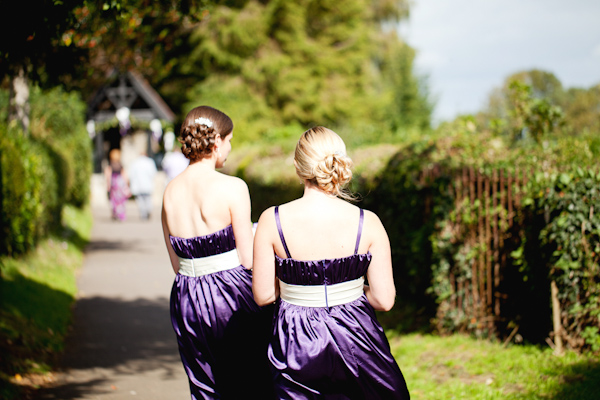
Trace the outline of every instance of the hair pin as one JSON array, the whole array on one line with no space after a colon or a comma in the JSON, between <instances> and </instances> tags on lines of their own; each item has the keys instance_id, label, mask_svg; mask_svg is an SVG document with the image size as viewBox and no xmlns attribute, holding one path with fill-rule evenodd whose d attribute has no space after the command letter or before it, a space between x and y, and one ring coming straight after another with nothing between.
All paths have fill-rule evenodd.
<instances>
[{"instance_id":1,"label":"hair pin","mask_svg":"<svg viewBox=\"0 0 600 400\"><path fill-rule=\"evenodd\" d=\"M201 125L204 125L210 128L213 126L213 122L209 119L204 117L202 117L195 119L194 122Z\"/></svg>"}]
</instances>

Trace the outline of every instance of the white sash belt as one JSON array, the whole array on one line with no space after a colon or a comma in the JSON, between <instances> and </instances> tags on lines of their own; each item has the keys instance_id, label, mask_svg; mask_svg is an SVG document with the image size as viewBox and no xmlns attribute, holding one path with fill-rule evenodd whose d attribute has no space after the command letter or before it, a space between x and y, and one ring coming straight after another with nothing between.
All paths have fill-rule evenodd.
<instances>
[{"instance_id":1,"label":"white sash belt","mask_svg":"<svg viewBox=\"0 0 600 400\"><path fill-rule=\"evenodd\" d=\"M221 271L232 269L241 265L236 248L227 252L210 256L192 259L179 257L179 274L187 276L196 277L205 275Z\"/></svg>"},{"instance_id":2,"label":"white sash belt","mask_svg":"<svg viewBox=\"0 0 600 400\"><path fill-rule=\"evenodd\" d=\"M353 280L331 285L296 285L290 284L280 281L280 295L281 299L291 304L308 307L330 307L351 302L361 297L364 292L364 277Z\"/></svg>"}]
</instances>

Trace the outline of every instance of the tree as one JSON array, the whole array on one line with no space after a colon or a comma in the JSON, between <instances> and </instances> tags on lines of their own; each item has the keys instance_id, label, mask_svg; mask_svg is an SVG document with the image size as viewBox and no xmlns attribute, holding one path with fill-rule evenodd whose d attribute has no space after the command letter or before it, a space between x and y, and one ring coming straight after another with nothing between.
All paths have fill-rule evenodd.
<instances>
[{"instance_id":1,"label":"tree","mask_svg":"<svg viewBox=\"0 0 600 400\"><path fill-rule=\"evenodd\" d=\"M58 63L68 73L70 66L75 64L73 61L78 52L64 52L60 42L63 33L68 27L73 25L75 20L74 11L83 4L83 0L41 0L35 1L24 0L4 2L0 23L0 33L4 39L0 43L0 80L4 80L8 76L10 81L11 97L9 115L9 120L18 120L24 132L28 132L28 83L30 79L39 80L45 66L50 69L56 68Z\"/></svg>"},{"instance_id":2,"label":"tree","mask_svg":"<svg viewBox=\"0 0 600 400\"><path fill-rule=\"evenodd\" d=\"M509 98L510 106L509 113L511 120L509 124L509 128L514 138L520 138L526 135L530 135L536 142L540 142L543 136L549 133L562 124L563 120L563 113L560 107L552 105L548 99L544 97L535 97L533 87L518 80L514 80L509 85Z\"/></svg>"},{"instance_id":3,"label":"tree","mask_svg":"<svg viewBox=\"0 0 600 400\"><path fill-rule=\"evenodd\" d=\"M532 70L515 73L509 76L501 87L495 89L489 97L488 106L478 115L481 125L490 125L494 131L507 133L511 129L513 136L517 136L526 131L532 136L538 138L560 126L563 134L576 135L600 131L600 85L596 85L589 88L564 88L559 80L552 73L538 70Z\"/></svg>"},{"instance_id":4,"label":"tree","mask_svg":"<svg viewBox=\"0 0 600 400\"><path fill-rule=\"evenodd\" d=\"M82 63L76 74L76 78L65 83L89 95L105 82L106 76L114 70L123 71L134 69L149 80L150 84L171 100L170 105L178 112L183 102L185 89L205 75L194 76L182 73L180 69L182 59L186 59L191 50L188 38L194 27L208 12L207 7L211 2L207 0L168 1L152 0L113 0L109 2L100 2L86 1L84 5L76 10L77 24L65 32L63 39L67 46L88 47L88 62Z\"/></svg>"},{"instance_id":5,"label":"tree","mask_svg":"<svg viewBox=\"0 0 600 400\"><path fill-rule=\"evenodd\" d=\"M502 86L493 90L489 97L487 107L477 116L481 126L489 126L494 132L507 135L513 139L530 137L539 142L543 136L563 126L565 121L562 109L565 97L565 92L561 83L554 74L540 70L530 70L515 73L506 78Z\"/></svg>"},{"instance_id":6,"label":"tree","mask_svg":"<svg viewBox=\"0 0 600 400\"><path fill-rule=\"evenodd\" d=\"M27 127L27 105L29 81L45 86L63 85L69 89L77 89L88 95L95 90L113 68L124 70L134 68L146 76L150 76L159 81L170 75L178 57L171 57L173 52L177 53L181 48L188 49L185 34L202 15L208 0L169 1L149 0L108 0L99 2L87 0L19 0L3 4L1 26L3 38L11 38L0 43L0 80L11 81L13 110L10 114L11 119L19 118L25 131Z\"/></svg>"},{"instance_id":7,"label":"tree","mask_svg":"<svg viewBox=\"0 0 600 400\"><path fill-rule=\"evenodd\" d=\"M582 134L588 132L600 132L600 84L587 89L581 88L569 88L566 92L563 107L565 111L565 118L568 125L568 129L571 134Z\"/></svg>"},{"instance_id":8,"label":"tree","mask_svg":"<svg viewBox=\"0 0 600 400\"><path fill-rule=\"evenodd\" d=\"M394 102L394 94L389 89L390 80L384 82L381 68L391 66L392 62L384 63L377 61L387 56L381 54L387 41L399 41L398 37L383 34L382 24L389 24L406 15L406 3L393 1L348 0L343 2L335 0L303 0L292 2L284 0L226 2L213 8L191 36L194 48L185 67L186 72L195 75L206 72L206 79L196 85L190 93L190 106L209 100L213 104L233 114L245 124L243 133L248 135L247 140L254 140L276 125L295 124L306 126L315 124L350 125L368 121L385 121ZM392 84L406 85L412 83L397 78ZM398 76L412 73L411 68L405 68ZM412 64L412 53L404 59ZM386 78L394 75L387 69Z\"/></svg>"},{"instance_id":9,"label":"tree","mask_svg":"<svg viewBox=\"0 0 600 400\"><path fill-rule=\"evenodd\" d=\"M413 70L415 51L409 46L398 39L394 30L385 36L384 45L379 60L379 68L382 74L382 92L388 92L392 99L388 111L387 118L390 122L392 130L409 127L416 127L420 129L429 129L433 105L428 98L428 90L424 77L418 77Z\"/></svg>"}]
</instances>

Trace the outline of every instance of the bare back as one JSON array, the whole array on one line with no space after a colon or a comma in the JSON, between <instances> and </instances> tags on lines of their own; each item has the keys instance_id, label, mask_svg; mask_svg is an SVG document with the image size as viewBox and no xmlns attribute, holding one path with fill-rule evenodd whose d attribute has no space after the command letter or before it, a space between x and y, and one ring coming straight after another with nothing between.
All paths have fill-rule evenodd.
<instances>
[{"instance_id":1,"label":"bare back","mask_svg":"<svg viewBox=\"0 0 600 400\"><path fill-rule=\"evenodd\" d=\"M359 208L342 200L321 194L315 189L305 188L305 195L301 198L279 206L279 218L283 234L291 257L296 260L308 261L349 257L354 253L359 230L360 212ZM365 293L371 304L376 310L388 310L393 306L395 295L389 238L380 220L374 213L365 210L362 231L357 253L362 255L370 251L372 259L366 276L371 286L365 286ZM281 258L288 258L278 231L273 207L263 212L259 220L254 243L254 261L253 288L255 299L259 305L265 305L275 300L278 294L278 287L274 265L274 254Z\"/></svg>"},{"instance_id":2,"label":"bare back","mask_svg":"<svg viewBox=\"0 0 600 400\"><path fill-rule=\"evenodd\" d=\"M250 200L247 185L239 178L226 175L197 163L189 166L179 175L168 184L163 197L163 227L165 238L171 257L173 268L177 271L177 262L169 242L168 235L184 238L203 236L214 233L232 225L240 260L244 266L251 269L252 261L252 228L250 210Z\"/></svg>"},{"instance_id":3,"label":"bare back","mask_svg":"<svg viewBox=\"0 0 600 400\"><path fill-rule=\"evenodd\" d=\"M359 227L360 212L359 208L342 200L334 199L328 202L313 203L304 199L299 199L281 206L279 211L282 230L292 258L299 260L315 260L347 257L354 253ZM370 239L364 235L360 242L358 253L366 253L370 248ZM274 247L276 254L282 258L287 257L280 240L275 240Z\"/></svg>"},{"instance_id":4,"label":"bare back","mask_svg":"<svg viewBox=\"0 0 600 400\"><path fill-rule=\"evenodd\" d=\"M231 224L230 200L232 196L228 191L228 186L233 178L215 171L195 171L191 169L187 169L170 183L164 193L163 206L165 210L167 224L171 235L186 238L206 235L220 230Z\"/></svg>"}]
</instances>

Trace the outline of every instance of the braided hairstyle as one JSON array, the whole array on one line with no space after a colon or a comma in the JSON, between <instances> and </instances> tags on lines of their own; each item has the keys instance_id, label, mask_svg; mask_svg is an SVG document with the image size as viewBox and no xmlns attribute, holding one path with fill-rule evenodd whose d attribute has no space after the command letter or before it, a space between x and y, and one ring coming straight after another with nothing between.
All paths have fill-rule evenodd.
<instances>
[{"instance_id":1,"label":"braided hairstyle","mask_svg":"<svg viewBox=\"0 0 600 400\"><path fill-rule=\"evenodd\" d=\"M208 106L200 106L191 110L187 115L181 128L179 141L182 145L182 153L192 162L197 161L210 156L214 148L217 135L223 139L233 132L233 122L227 115L218 110Z\"/></svg>"},{"instance_id":2,"label":"braided hairstyle","mask_svg":"<svg viewBox=\"0 0 600 400\"><path fill-rule=\"evenodd\" d=\"M328 128L317 126L304 132L298 142L295 151L296 172L301 179L310 182L326 193L339 197L345 200L355 200L354 196L346 189L352 177L352 161L346 154L346 147L341 137Z\"/></svg>"}]
</instances>

